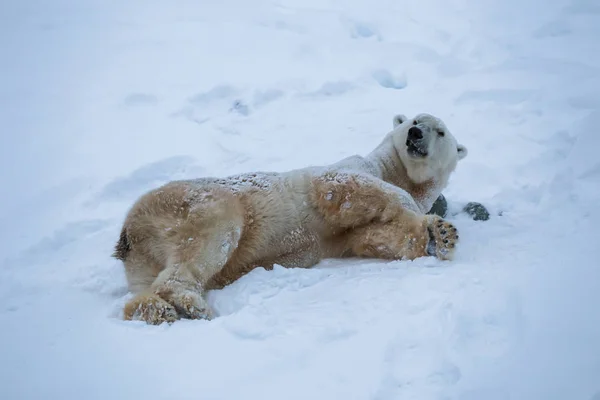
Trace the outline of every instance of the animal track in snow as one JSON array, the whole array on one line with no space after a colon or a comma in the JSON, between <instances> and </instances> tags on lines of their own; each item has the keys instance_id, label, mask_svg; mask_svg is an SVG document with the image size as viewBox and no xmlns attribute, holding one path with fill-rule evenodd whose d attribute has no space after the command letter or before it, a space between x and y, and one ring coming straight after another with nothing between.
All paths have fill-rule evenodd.
<instances>
[{"instance_id":1,"label":"animal track in snow","mask_svg":"<svg viewBox=\"0 0 600 400\"><path fill-rule=\"evenodd\" d=\"M385 69L378 69L373 71L371 75L374 80L381 86L385 88L394 89L404 89L407 85L407 81L404 75L400 76L394 75L389 71Z\"/></svg>"},{"instance_id":2,"label":"animal track in snow","mask_svg":"<svg viewBox=\"0 0 600 400\"><path fill-rule=\"evenodd\" d=\"M229 85L218 85L207 91L189 97L187 104L180 110L172 114L173 117L181 116L195 123L200 125L216 118L223 117L227 114L238 114L242 116L249 116L253 110L263 107L283 97L285 93L281 90L277 89L256 89L252 91L242 90Z\"/></svg>"},{"instance_id":3,"label":"animal track in snow","mask_svg":"<svg viewBox=\"0 0 600 400\"><path fill-rule=\"evenodd\" d=\"M250 112L248 105L241 100L237 99L233 103L230 109L229 110L230 112L234 112L244 116L248 116Z\"/></svg>"},{"instance_id":4,"label":"animal track in snow","mask_svg":"<svg viewBox=\"0 0 600 400\"><path fill-rule=\"evenodd\" d=\"M320 88L315 91L307 93L306 95L311 96L323 96L327 97L336 96L340 96L354 89L355 85L348 81L340 80L342 81L335 81L325 82Z\"/></svg>"},{"instance_id":5,"label":"animal track in snow","mask_svg":"<svg viewBox=\"0 0 600 400\"><path fill-rule=\"evenodd\" d=\"M193 167L194 158L187 156L175 156L148 164L137 169L127 176L115 179L104 187L95 200L99 202L110 200L117 200L132 199L140 195L144 192L170 180L184 177L189 169Z\"/></svg>"},{"instance_id":6,"label":"animal track in snow","mask_svg":"<svg viewBox=\"0 0 600 400\"><path fill-rule=\"evenodd\" d=\"M382 39L381 35L377 28L373 24L351 20L346 20L341 22L350 33L350 36L355 39L362 39L375 38L379 41L383 40Z\"/></svg>"},{"instance_id":7,"label":"animal track in snow","mask_svg":"<svg viewBox=\"0 0 600 400\"><path fill-rule=\"evenodd\" d=\"M204 105L204 104L212 102L229 98L236 95L238 92L238 90L231 86L227 85L218 85L207 91L191 96L188 101L192 104L199 104Z\"/></svg>"},{"instance_id":8,"label":"animal track in snow","mask_svg":"<svg viewBox=\"0 0 600 400\"><path fill-rule=\"evenodd\" d=\"M100 219L93 219L69 223L53 232L51 235L45 237L35 244L23 251L13 262L20 264L37 264L47 262L50 254L55 254L59 252L64 248L74 243L79 243L86 237L94 234L106 228L110 225L110 220Z\"/></svg>"}]
</instances>

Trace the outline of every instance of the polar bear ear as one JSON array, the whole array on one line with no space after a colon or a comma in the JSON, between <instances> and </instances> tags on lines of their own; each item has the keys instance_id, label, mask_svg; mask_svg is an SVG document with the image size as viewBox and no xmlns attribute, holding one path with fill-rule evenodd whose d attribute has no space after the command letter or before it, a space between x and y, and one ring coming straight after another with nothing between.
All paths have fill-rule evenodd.
<instances>
[{"instance_id":1,"label":"polar bear ear","mask_svg":"<svg viewBox=\"0 0 600 400\"><path fill-rule=\"evenodd\" d=\"M458 158L460 160L461 160L465 158L467 156L468 152L467 148L463 145L459 144L458 146L457 144Z\"/></svg>"},{"instance_id":2,"label":"polar bear ear","mask_svg":"<svg viewBox=\"0 0 600 400\"><path fill-rule=\"evenodd\" d=\"M398 114L393 117L393 128L395 128L399 125L403 123L408 119L405 115L401 114Z\"/></svg>"}]
</instances>

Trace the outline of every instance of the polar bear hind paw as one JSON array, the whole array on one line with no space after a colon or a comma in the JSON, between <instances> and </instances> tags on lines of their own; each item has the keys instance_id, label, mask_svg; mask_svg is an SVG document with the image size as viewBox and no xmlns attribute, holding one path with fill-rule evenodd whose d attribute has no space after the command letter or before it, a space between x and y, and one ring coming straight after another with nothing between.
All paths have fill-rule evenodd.
<instances>
[{"instance_id":1,"label":"polar bear hind paw","mask_svg":"<svg viewBox=\"0 0 600 400\"><path fill-rule=\"evenodd\" d=\"M175 293L171 293L166 297L159 289L157 293L147 292L139 294L128 302L124 308L124 319L143 321L153 325L159 325L165 322L170 323L182 318L189 319L204 319L209 320L213 318L213 313L206 301L202 298L201 294L190 291L179 291Z\"/></svg>"},{"instance_id":2,"label":"polar bear hind paw","mask_svg":"<svg viewBox=\"0 0 600 400\"><path fill-rule=\"evenodd\" d=\"M174 306L169 303L154 293L141 293L129 301L124 308L124 320L143 321L153 325L159 325L165 322L169 323L178 320L179 316Z\"/></svg>"},{"instance_id":3,"label":"polar bear hind paw","mask_svg":"<svg viewBox=\"0 0 600 400\"><path fill-rule=\"evenodd\" d=\"M211 309L200 293L185 290L170 296L169 300L174 306L180 316L187 319L200 319L211 320L213 317Z\"/></svg>"},{"instance_id":4,"label":"polar bear hind paw","mask_svg":"<svg viewBox=\"0 0 600 400\"><path fill-rule=\"evenodd\" d=\"M458 241L459 237L457 229L453 224L435 215L427 216L428 222L427 228L429 235L429 241L427 247L427 254L443 260L451 260L453 257L456 245Z\"/></svg>"}]
</instances>

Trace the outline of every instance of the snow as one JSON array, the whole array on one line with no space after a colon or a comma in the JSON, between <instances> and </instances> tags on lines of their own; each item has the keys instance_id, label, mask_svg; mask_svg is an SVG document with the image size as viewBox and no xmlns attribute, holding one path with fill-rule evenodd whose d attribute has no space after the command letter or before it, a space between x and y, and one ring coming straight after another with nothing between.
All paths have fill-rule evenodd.
<instances>
[{"instance_id":1,"label":"snow","mask_svg":"<svg viewBox=\"0 0 600 400\"><path fill-rule=\"evenodd\" d=\"M4 51L0 67L1 178L0 359L0 392L3 399L242 399L581 399L600 398L600 275L597 249L600 191L599 122L600 118L600 8L595 0L507 1L444 0L373 1L303 0L198 2L194 1L26 0L0 4L0 43ZM312 269L257 269L221 291L210 292L209 301L219 316L212 321L184 321L158 327L120 320L121 307L129 297L121 264L110 257L126 210L140 194L170 180L285 170L334 162L375 148L391 128L394 114L414 115L423 111L437 115L469 150L444 193L454 211L470 200L485 203L493 218L476 223L462 214L450 218L462 237L453 262L424 258L413 261L327 260Z\"/></svg>"}]
</instances>

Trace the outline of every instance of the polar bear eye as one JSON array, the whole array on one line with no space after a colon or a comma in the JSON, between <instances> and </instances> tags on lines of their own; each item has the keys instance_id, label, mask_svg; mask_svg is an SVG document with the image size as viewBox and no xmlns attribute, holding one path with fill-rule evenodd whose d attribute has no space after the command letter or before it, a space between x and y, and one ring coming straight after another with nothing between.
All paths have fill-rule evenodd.
<instances>
[{"instance_id":1,"label":"polar bear eye","mask_svg":"<svg viewBox=\"0 0 600 400\"><path fill-rule=\"evenodd\" d=\"M413 125L417 125L418 123L417 119L416 121L415 119L413 122Z\"/></svg>"},{"instance_id":2,"label":"polar bear eye","mask_svg":"<svg viewBox=\"0 0 600 400\"><path fill-rule=\"evenodd\" d=\"M438 135L443 137L445 134L445 132L440 130L438 131Z\"/></svg>"}]
</instances>

